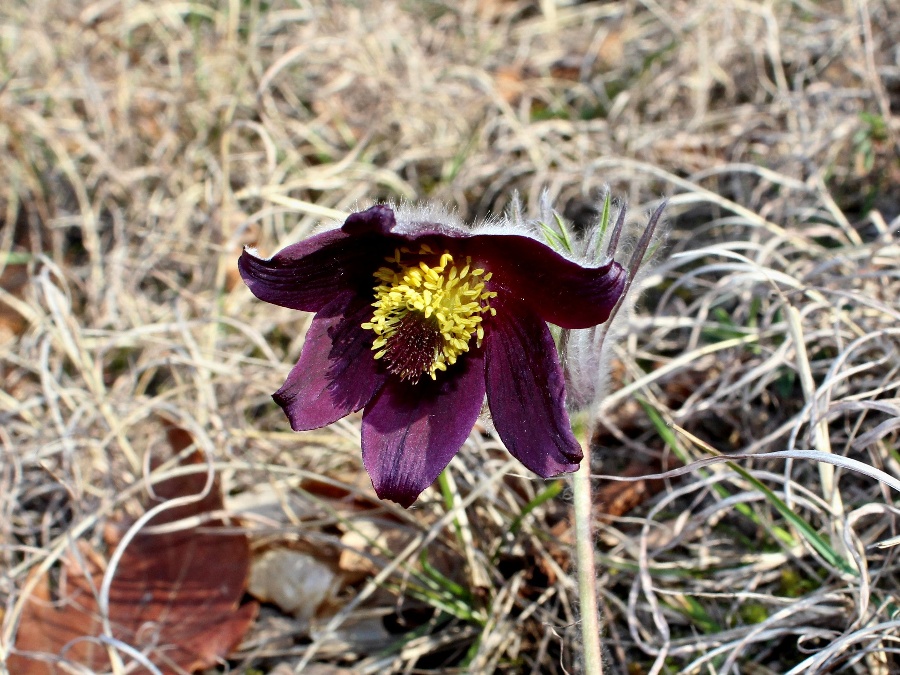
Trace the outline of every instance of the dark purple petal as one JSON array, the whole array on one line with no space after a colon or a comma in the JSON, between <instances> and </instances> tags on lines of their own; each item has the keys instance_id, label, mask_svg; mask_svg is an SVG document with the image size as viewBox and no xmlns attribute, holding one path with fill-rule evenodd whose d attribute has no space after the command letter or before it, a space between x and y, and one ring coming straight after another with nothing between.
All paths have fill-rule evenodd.
<instances>
[{"instance_id":1,"label":"dark purple petal","mask_svg":"<svg viewBox=\"0 0 900 675\"><path fill-rule=\"evenodd\" d=\"M358 235L368 233L373 233L387 236L396 225L393 209L386 205L375 205L364 211L351 214L346 220L341 229L348 235Z\"/></svg>"},{"instance_id":2,"label":"dark purple petal","mask_svg":"<svg viewBox=\"0 0 900 675\"><path fill-rule=\"evenodd\" d=\"M393 251L394 244L380 234L372 233L351 236L338 228L318 234L283 249L268 260L262 259L245 250L239 259L238 266L241 276L254 295L263 301L293 309L316 312L348 291L360 292L367 287L371 293L373 272L383 263L383 257Z\"/></svg>"},{"instance_id":3,"label":"dark purple petal","mask_svg":"<svg viewBox=\"0 0 900 675\"><path fill-rule=\"evenodd\" d=\"M583 455L578 442L574 437L565 407L564 379L552 337L545 323L525 306L505 302L497 308L498 314L492 320L484 342L487 401L495 428L509 451L529 469L545 478L576 470Z\"/></svg>"},{"instance_id":4,"label":"dark purple petal","mask_svg":"<svg viewBox=\"0 0 900 675\"><path fill-rule=\"evenodd\" d=\"M616 261L599 267L584 267L563 257L545 245L533 239L518 235L478 235L464 242L471 256L493 272L491 289L524 303L546 321L568 329L586 328L605 322L625 288L627 274Z\"/></svg>"},{"instance_id":5,"label":"dark purple petal","mask_svg":"<svg viewBox=\"0 0 900 675\"><path fill-rule=\"evenodd\" d=\"M480 413L485 391L483 357L479 351L466 354L445 372L439 373L436 382L425 378L415 385L397 378L390 378L364 411L362 429L362 450L364 464L379 498L394 500L407 509L423 490L435 480L464 443Z\"/></svg>"},{"instance_id":6,"label":"dark purple petal","mask_svg":"<svg viewBox=\"0 0 900 675\"><path fill-rule=\"evenodd\" d=\"M332 302L316 315L309 330L298 362L290 373L284 385L272 397L281 406L295 431L307 430L322 427L364 407L383 384L385 377L371 349L372 333L363 329L360 325L371 318L372 309L367 299L351 296L344 296Z\"/></svg>"}]
</instances>

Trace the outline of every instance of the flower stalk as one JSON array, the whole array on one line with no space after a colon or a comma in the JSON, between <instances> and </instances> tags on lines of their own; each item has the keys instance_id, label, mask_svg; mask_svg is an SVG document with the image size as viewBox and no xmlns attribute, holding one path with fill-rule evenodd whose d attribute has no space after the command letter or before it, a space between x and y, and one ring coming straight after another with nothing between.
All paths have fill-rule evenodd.
<instances>
[{"instance_id":1,"label":"flower stalk","mask_svg":"<svg viewBox=\"0 0 900 675\"><path fill-rule=\"evenodd\" d=\"M590 442L583 442L582 447L584 457L572 480L573 488L574 532L576 544L576 561L583 646L584 672L590 675L601 675L603 670L601 649L599 612L597 600L596 571L592 507L593 503L591 477Z\"/></svg>"},{"instance_id":2,"label":"flower stalk","mask_svg":"<svg viewBox=\"0 0 900 675\"><path fill-rule=\"evenodd\" d=\"M574 535L576 544L575 559L579 593L580 619L583 648L584 672L588 675L603 675L600 619L597 595L597 576L594 544L591 442L594 426L593 405L601 396L609 340L616 317L624 306L626 317L633 300L628 295L653 240L658 223L666 206L664 201L652 215L636 245L626 269L628 273L622 293L605 323L588 331L579 354L570 354L572 332L563 332L561 345L565 358L568 384L572 385L574 404L582 409L573 417L573 421L585 418L587 423L576 428L584 457L572 478ZM600 240L608 238L606 245L607 257L611 257L616 250L625 222L625 206L621 208L612 230L608 231L610 220L610 198L607 194L600 225Z\"/></svg>"}]
</instances>

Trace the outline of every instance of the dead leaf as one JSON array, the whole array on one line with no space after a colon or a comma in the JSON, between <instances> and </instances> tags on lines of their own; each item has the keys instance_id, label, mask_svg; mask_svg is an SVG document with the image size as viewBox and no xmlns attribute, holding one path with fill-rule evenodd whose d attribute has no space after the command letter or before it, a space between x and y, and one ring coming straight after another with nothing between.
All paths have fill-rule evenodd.
<instances>
[{"instance_id":1,"label":"dead leaf","mask_svg":"<svg viewBox=\"0 0 900 675\"><path fill-rule=\"evenodd\" d=\"M415 533L399 528L396 523L381 518L357 518L352 522L352 527L342 535L341 542L345 548L341 551L338 566L351 579L357 580L376 575L383 565L379 565L376 561L385 558L391 552L400 553L415 537ZM443 564L447 561L441 559L440 563L444 570L453 570L453 565Z\"/></svg>"},{"instance_id":2,"label":"dead leaf","mask_svg":"<svg viewBox=\"0 0 900 675\"><path fill-rule=\"evenodd\" d=\"M120 560L109 594L109 611L112 636L143 652L164 674L190 672L215 665L239 644L259 609L254 602L239 607L249 572L250 546L245 534L225 531L225 521L212 519L155 535L144 530L131 541ZM96 671L110 668L105 646L84 639L102 634L96 592L101 585L106 562L82 540L76 549L62 561L56 602L52 600L49 576L42 578L24 608L15 645L16 651L7 661L10 672L25 675L67 673L53 662L63 660L77 663ZM222 508L222 495L217 481L202 500L165 511L151 520L148 527L170 524L185 518L202 517ZM156 486L156 496L164 500L201 493L207 480L205 472L167 479ZM175 452L191 444L190 435L175 427L168 432ZM201 463L200 453L195 453L187 463ZM117 530L122 533L128 528L121 523ZM146 673L146 669L138 668L129 672ZM80 640L69 649L65 648L74 640Z\"/></svg>"},{"instance_id":3,"label":"dead leaf","mask_svg":"<svg viewBox=\"0 0 900 675\"><path fill-rule=\"evenodd\" d=\"M578 82L581 76L583 57L579 55L570 55L554 61L549 68L550 76L558 80L563 80L573 82Z\"/></svg>"},{"instance_id":4,"label":"dead leaf","mask_svg":"<svg viewBox=\"0 0 900 675\"><path fill-rule=\"evenodd\" d=\"M494 76L496 89L499 94L508 104L513 105L517 104L526 89L525 76L523 69L521 67L509 66L498 68Z\"/></svg>"},{"instance_id":5,"label":"dead leaf","mask_svg":"<svg viewBox=\"0 0 900 675\"><path fill-rule=\"evenodd\" d=\"M0 273L0 287L14 298L20 300L24 299L24 291L28 281L27 264L6 264ZM15 335L19 335L25 330L26 322L22 315L8 304L0 300L0 344Z\"/></svg>"},{"instance_id":6,"label":"dead leaf","mask_svg":"<svg viewBox=\"0 0 900 675\"><path fill-rule=\"evenodd\" d=\"M476 11L479 17L487 21L491 21L497 18L501 15L514 9L514 4L515 0L477 0Z\"/></svg>"},{"instance_id":7,"label":"dead leaf","mask_svg":"<svg viewBox=\"0 0 900 675\"><path fill-rule=\"evenodd\" d=\"M612 30L605 36L597 50L597 55L601 64L608 70L617 68L623 65L625 56L625 39L622 30Z\"/></svg>"},{"instance_id":8,"label":"dead leaf","mask_svg":"<svg viewBox=\"0 0 900 675\"><path fill-rule=\"evenodd\" d=\"M611 518L624 516L660 492L665 486L665 482L660 479L645 479L640 481L628 482L609 481L603 484L594 495L595 517L607 521ZM634 460L619 475L626 477L635 477L659 472L661 468L658 463L641 460ZM668 463L666 470L674 469L679 463L673 459Z\"/></svg>"}]
</instances>

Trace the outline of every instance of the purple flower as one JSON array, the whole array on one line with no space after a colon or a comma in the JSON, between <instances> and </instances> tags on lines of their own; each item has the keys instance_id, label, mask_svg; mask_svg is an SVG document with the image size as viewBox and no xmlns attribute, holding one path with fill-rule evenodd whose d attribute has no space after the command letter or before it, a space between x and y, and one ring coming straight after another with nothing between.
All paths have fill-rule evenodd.
<instances>
[{"instance_id":1,"label":"purple flower","mask_svg":"<svg viewBox=\"0 0 900 675\"><path fill-rule=\"evenodd\" d=\"M296 432L322 427L362 408L362 456L377 494L407 507L432 483L464 443L480 413L486 395L495 428L511 454L542 478L576 470L583 455L566 413L564 377L547 321L567 329L582 329L604 322L624 291L627 274L612 260L598 267L585 267L565 258L533 238L517 234L484 234L436 222L396 219L391 207L379 205L349 216L341 228L326 231L287 247L266 261L245 250L238 263L241 276L256 297L272 304L315 313L299 360L273 399L282 407Z\"/></svg>"}]
</instances>

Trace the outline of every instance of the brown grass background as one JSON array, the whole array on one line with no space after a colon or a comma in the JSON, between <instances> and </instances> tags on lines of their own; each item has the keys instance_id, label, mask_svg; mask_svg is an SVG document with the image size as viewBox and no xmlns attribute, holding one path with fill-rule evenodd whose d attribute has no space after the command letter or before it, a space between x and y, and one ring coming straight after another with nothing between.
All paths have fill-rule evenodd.
<instances>
[{"instance_id":1,"label":"brown grass background","mask_svg":"<svg viewBox=\"0 0 900 675\"><path fill-rule=\"evenodd\" d=\"M0 561L0 657L11 650L30 569L53 566L79 538L103 552L103 524L136 509L150 454L167 452L164 419L188 431L222 476L228 511L244 518L257 565L267 550L295 551L303 579L324 568L326 600L303 590L304 611L268 603L229 666L238 672L580 673L576 597L567 546L568 489L543 504L533 501L547 485L508 461L497 440L476 432L452 466L445 490L430 489L409 513L374 501L359 459L357 415L317 432L293 434L270 398L299 354L309 317L256 302L236 276L235 258L248 242L267 254L308 234L315 225L380 200L442 201L470 221L503 212L517 192L528 215L537 216L542 190L576 227L593 219L605 186L630 205L635 222L668 196L668 233L639 307L619 344L597 444L597 474L646 473L706 455L680 435L676 448L648 419L647 408L725 453L809 448L856 458L898 477L900 302L900 7L889 0L658 1L450 0L241 0L189 2L14 0L0 7ZM828 561L755 484L723 464L636 488L598 480L600 574L608 673L897 673L897 556L875 544L898 534L893 493L870 478L805 462L760 461L741 464L849 561L850 571Z\"/></svg>"}]
</instances>

